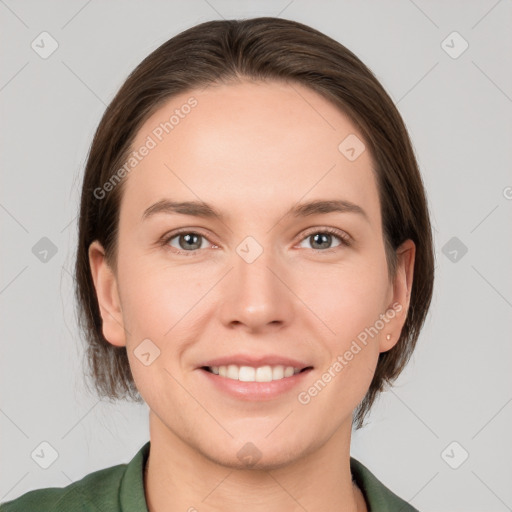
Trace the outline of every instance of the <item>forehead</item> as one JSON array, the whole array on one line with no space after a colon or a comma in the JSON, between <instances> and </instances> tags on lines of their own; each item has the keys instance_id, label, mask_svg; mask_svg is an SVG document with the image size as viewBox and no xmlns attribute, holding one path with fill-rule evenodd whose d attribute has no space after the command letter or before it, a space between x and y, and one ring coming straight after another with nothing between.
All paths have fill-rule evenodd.
<instances>
[{"instance_id":1,"label":"forehead","mask_svg":"<svg viewBox=\"0 0 512 512\"><path fill-rule=\"evenodd\" d=\"M181 94L172 98L146 121L137 134L131 149L137 151L144 147L148 149L129 173L120 209L129 207L140 215L151 204L163 198L178 200L201 200L218 206L223 211L228 209L259 215L262 211L279 213L281 204L285 210L302 199L345 199L362 204L370 215L378 215L378 196L369 151L364 151L354 160L349 160L343 152L343 140L363 140L362 136L347 116L329 101L305 86L275 82L244 82L211 86Z\"/></svg>"}]
</instances>

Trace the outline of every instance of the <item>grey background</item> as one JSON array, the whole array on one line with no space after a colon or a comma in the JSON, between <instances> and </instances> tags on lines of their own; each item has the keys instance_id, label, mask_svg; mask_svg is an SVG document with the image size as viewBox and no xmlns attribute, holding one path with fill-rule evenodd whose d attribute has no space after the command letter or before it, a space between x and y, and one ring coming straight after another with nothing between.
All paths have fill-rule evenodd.
<instances>
[{"instance_id":1,"label":"grey background","mask_svg":"<svg viewBox=\"0 0 512 512\"><path fill-rule=\"evenodd\" d=\"M0 192L1 247L0 288L2 356L0 362L1 393L0 416L1 442L0 501L10 500L33 488L68 485L91 471L130 460L148 437L147 406L101 401L86 389L83 377L83 347L75 322L72 269L75 252L77 207L83 169L92 136L105 108L130 71L152 50L180 31L205 20L270 15L296 20L313 26L349 47L374 71L397 104L411 135L426 184L435 232L437 276L433 305L413 359L392 390L382 395L364 429L354 434L351 454L368 466L383 482L422 511L512 511L512 385L512 268L512 175L511 171L512 111L512 1L421 1L246 1L196 0L187 2L83 1L0 1L2 74L0 79L2 184ZM46 30L60 45L50 57L43 59L30 46ZM456 30L470 45L457 59L448 55L441 43ZM46 440L59 456L46 470L30 456ZM460 51L463 41L448 38L451 53ZM57 252L41 253L49 243L40 239L47 236Z\"/></svg>"}]
</instances>

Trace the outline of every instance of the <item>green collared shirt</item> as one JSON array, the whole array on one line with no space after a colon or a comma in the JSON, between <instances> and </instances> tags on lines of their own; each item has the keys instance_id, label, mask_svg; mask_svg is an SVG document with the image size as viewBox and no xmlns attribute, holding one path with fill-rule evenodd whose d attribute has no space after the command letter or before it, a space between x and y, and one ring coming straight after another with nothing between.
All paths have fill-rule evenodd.
<instances>
[{"instance_id":1,"label":"green collared shirt","mask_svg":"<svg viewBox=\"0 0 512 512\"><path fill-rule=\"evenodd\" d=\"M121 464L90 473L80 480L61 488L46 488L30 491L15 499L0 505L0 512L148 512L144 490L143 475L150 448L149 440L135 455L128 464ZM397 496L386 487L361 463L355 459L350 458L350 467L354 479L364 495L369 512L419 512L415 508Z\"/></svg>"}]
</instances>

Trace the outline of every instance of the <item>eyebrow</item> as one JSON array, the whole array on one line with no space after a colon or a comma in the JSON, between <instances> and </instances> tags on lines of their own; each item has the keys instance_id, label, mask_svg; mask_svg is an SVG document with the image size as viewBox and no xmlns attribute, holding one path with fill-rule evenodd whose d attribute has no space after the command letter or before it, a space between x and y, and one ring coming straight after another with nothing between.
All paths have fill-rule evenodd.
<instances>
[{"instance_id":1,"label":"eyebrow","mask_svg":"<svg viewBox=\"0 0 512 512\"><path fill-rule=\"evenodd\" d=\"M167 199L161 199L146 209L142 216L142 222L157 213L176 214L181 214L224 221L227 216L205 202L197 201L190 201L178 202ZM318 214L326 214L334 212L361 214L368 222L369 218L365 210L355 203L345 200L316 200L304 203L300 203L292 207L283 217L291 216L298 217L305 217Z\"/></svg>"}]
</instances>

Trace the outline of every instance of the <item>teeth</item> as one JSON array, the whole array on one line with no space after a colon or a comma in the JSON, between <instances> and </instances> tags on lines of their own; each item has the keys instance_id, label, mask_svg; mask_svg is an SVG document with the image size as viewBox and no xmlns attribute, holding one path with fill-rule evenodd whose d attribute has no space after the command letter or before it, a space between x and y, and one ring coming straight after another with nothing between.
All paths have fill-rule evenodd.
<instances>
[{"instance_id":1,"label":"teeth","mask_svg":"<svg viewBox=\"0 0 512 512\"><path fill-rule=\"evenodd\" d=\"M252 367L243 366L239 368L235 365L229 365L228 368L228 372L227 377L233 379L237 379L241 381L248 382L252 382L256 381L256 369Z\"/></svg>"},{"instance_id":2,"label":"teeth","mask_svg":"<svg viewBox=\"0 0 512 512\"><path fill-rule=\"evenodd\" d=\"M284 370L284 377L289 377L293 375L294 373L294 368L292 367L286 367Z\"/></svg>"},{"instance_id":3,"label":"teeth","mask_svg":"<svg viewBox=\"0 0 512 512\"><path fill-rule=\"evenodd\" d=\"M227 368L226 377L232 379L236 379L240 380L239 377L239 373L238 368L234 365L228 365Z\"/></svg>"},{"instance_id":4,"label":"teeth","mask_svg":"<svg viewBox=\"0 0 512 512\"><path fill-rule=\"evenodd\" d=\"M257 382L269 382L273 380L273 372L271 366L262 366L264 367L259 367L255 369L254 376L254 380Z\"/></svg>"},{"instance_id":5,"label":"teeth","mask_svg":"<svg viewBox=\"0 0 512 512\"><path fill-rule=\"evenodd\" d=\"M234 380L238 380L246 382L269 382L275 380L279 380L283 378L289 377L301 371L299 368L295 368L291 366L286 366L281 365L273 366L264 366L255 368L248 366L239 366L232 364L225 366L213 366L208 368L214 374Z\"/></svg>"},{"instance_id":6,"label":"teeth","mask_svg":"<svg viewBox=\"0 0 512 512\"><path fill-rule=\"evenodd\" d=\"M272 368L272 380L278 380L283 378L284 376L284 367L282 366L276 366Z\"/></svg>"}]
</instances>

